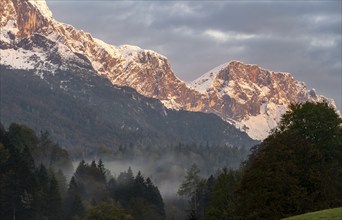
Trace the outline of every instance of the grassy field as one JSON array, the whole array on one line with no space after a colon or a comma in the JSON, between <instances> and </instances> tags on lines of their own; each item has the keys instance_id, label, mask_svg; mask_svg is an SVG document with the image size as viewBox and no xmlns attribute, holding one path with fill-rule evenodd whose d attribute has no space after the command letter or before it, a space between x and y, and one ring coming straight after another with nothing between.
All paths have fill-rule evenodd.
<instances>
[{"instance_id":1,"label":"grassy field","mask_svg":"<svg viewBox=\"0 0 342 220\"><path fill-rule=\"evenodd\" d=\"M313 212L300 215L291 217L282 220L342 220L342 207L339 208L329 209Z\"/></svg>"}]
</instances>

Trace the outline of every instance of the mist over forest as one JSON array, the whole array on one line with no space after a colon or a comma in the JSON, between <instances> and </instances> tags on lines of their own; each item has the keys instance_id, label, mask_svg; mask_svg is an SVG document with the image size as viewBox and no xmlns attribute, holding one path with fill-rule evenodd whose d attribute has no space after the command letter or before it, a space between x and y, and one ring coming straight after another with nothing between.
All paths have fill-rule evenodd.
<instances>
[{"instance_id":1,"label":"mist over forest","mask_svg":"<svg viewBox=\"0 0 342 220\"><path fill-rule=\"evenodd\" d=\"M98 154L96 158L86 158L72 161L69 152L51 140L47 131L37 135L32 129L24 125L12 124L7 128L0 126L0 211L6 219L101 219L166 219L253 219L278 219L307 212L342 206L342 126L342 120L338 114L325 103L305 103L291 106L291 110L284 115L279 126L267 139L250 149L215 145L185 145L181 144L161 148L157 147L141 150L133 145L126 148L120 146L114 155L104 155Z\"/></svg>"},{"instance_id":2,"label":"mist over forest","mask_svg":"<svg viewBox=\"0 0 342 220\"><path fill-rule=\"evenodd\" d=\"M0 220L254 220L277 220L304 214L323 214L321 219L342 219L342 118L337 106L342 104L332 98L340 97L336 89L341 70L340 60L341 26L341 2L283 2L238 3L218 1L216 5L203 1L143 1L139 2L113 1L96 2L31 0L0 0ZM198 71L192 72L193 82L183 81L173 70L178 61ZM318 89L310 89L315 80ZM323 96L319 91L333 91ZM59 23L55 12L64 21ZM70 12L77 9L80 14ZM82 30L76 28L82 23Z\"/></svg>"},{"instance_id":3,"label":"mist over forest","mask_svg":"<svg viewBox=\"0 0 342 220\"><path fill-rule=\"evenodd\" d=\"M146 148L142 151L132 146L127 148L122 148L122 150L111 156L105 155L84 159L87 161L102 159L108 169L114 177L118 175L129 167L135 172L141 171L146 176L151 178L158 186L163 196L170 197L175 197L178 189L188 169L195 163L199 168L203 177L207 177L217 172L225 167L233 169L238 169L243 161L247 159L249 149L242 147L213 146L207 145L198 145L194 144L190 145L179 144L174 146ZM74 160L73 165L76 168L80 160Z\"/></svg>"}]
</instances>

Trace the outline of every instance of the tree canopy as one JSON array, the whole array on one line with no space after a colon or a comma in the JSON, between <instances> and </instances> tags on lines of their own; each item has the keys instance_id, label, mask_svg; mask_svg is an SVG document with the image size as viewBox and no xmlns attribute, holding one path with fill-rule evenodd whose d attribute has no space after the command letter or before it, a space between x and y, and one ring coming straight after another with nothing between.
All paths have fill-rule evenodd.
<instances>
[{"instance_id":1,"label":"tree canopy","mask_svg":"<svg viewBox=\"0 0 342 220\"><path fill-rule=\"evenodd\" d=\"M82 160L70 180L68 187L62 170L58 170L55 168L65 168L70 164L68 153L50 140L47 133L43 133L41 137L37 137L33 130L23 125L12 124L7 131L0 124L0 207L1 219L46 219L57 220L64 219L68 220L85 219L139 219L158 220L165 219L164 203L158 188L152 182L150 178L146 179L140 171L135 178L131 168L120 174L117 180L111 177L110 172L106 169L102 160L97 163L93 161L89 164ZM67 166L63 166L65 162Z\"/></svg>"},{"instance_id":2,"label":"tree canopy","mask_svg":"<svg viewBox=\"0 0 342 220\"><path fill-rule=\"evenodd\" d=\"M339 115L325 103L308 103L290 105L290 111L283 115L279 127L272 132L268 138L264 140L261 144L253 148L252 152L246 164L245 170L239 190L240 201L239 212L246 219L276 219L290 215L328 208L342 206L342 129L341 125L342 121Z\"/></svg>"}]
</instances>

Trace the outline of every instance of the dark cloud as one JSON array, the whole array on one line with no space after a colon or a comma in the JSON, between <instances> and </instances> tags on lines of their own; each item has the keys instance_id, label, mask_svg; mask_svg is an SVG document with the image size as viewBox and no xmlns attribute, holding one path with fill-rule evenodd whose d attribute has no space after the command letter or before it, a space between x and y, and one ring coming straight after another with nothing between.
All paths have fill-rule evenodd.
<instances>
[{"instance_id":1,"label":"dark cloud","mask_svg":"<svg viewBox=\"0 0 342 220\"><path fill-rule=\"evenodd\" d=\"M319 93L335 99L341 111L341 1L211 1L67 1L46 0L56 19L92 33L96 37L114 45L127 44L137 45L143 48L154 50L168 57L175 72L180 78L186 81L191 81L212 68L230 60L240 60L246 63L255 63L265 68L277 71L283 71L292 73L296 79L306 82L309 88L315 87Z\"/></svg>"}]
</instances>

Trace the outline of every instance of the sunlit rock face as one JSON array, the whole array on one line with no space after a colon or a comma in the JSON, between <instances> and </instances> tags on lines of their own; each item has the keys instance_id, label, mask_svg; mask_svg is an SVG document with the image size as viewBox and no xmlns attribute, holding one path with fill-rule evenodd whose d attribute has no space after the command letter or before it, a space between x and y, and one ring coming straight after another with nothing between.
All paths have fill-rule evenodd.
<instances>
[{"instance_id":1,"label":"sunlit rock face","mask_svg":"<svg viewBox=\"0 0 342 220\"><path fill-rule=\"evenodd\" d=\"M3 0L0 9L1 15L2 15L0 23L0 28L14 28L18 30L14 32L12 29L12 33L16 35L16 37L21 38L27 37L34 33L43 29L48 26L50 20L52 15L44 1L40 2L32 1L33 0L28 1L16 0Z\"/></svg>"},{"instance_id":2,"label":"sunlit rock face","mask_svg":"<svg viewBox=\"0 0 342 220\"><path fill-rule=\"evenodd\" d=\"M210 112L215 112L223 118L231 122L241 129L246 131L250 136L256 139L264 139L268 134L271 129L275 128L280 119L280 116L288 110L288 106L292 103L299 103L307 101L326 101L336 108L334 101L318 95L314 90L308 91L304 83L296 81L290 73L276 72L263 69L256 65L250 65L244 64L238 61L233 61L222 65L210 71L191 83L191 87L208 96L211 104L206 110Z\"/></svg>"},{"instance_id":3,"label":"sunlit rock face","mask_svg":"<svg viewBox=\"0 0 342 220\"><path fill-rule=\"evenodd\" d=\"M287 111L289 103L298 103L306 101L326 101L335 106L334 101L320 96L313 90L308 91L304 83L296 81L291 74L271 71L263 69L256 65L249 65L236 61L226 63L210 71L188 85L174 74L166 57L150 50L145 50L135 46L128 45L114 46L92 37L89 33L75 29L73 26L55 21L44 0L2 0L0 7L1 18L0 23L1 30L0 34L1 64L20 69L32 69L43 78L46 72L53 73L59 69L66 70L70 68L92 68L99 75L110 80L112 84L132 87L144 96L158 99L168 108L179 110L197 111L214 113L247 133L253 138L261 140L267 136L270 130L276 127L281 115Z\"/></svg>"}]
</instances>

